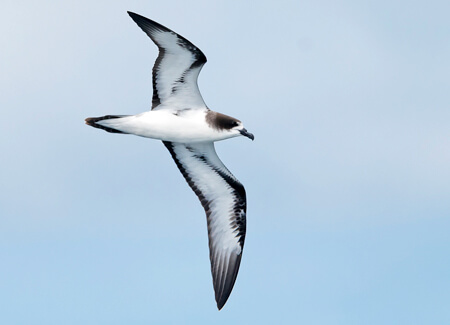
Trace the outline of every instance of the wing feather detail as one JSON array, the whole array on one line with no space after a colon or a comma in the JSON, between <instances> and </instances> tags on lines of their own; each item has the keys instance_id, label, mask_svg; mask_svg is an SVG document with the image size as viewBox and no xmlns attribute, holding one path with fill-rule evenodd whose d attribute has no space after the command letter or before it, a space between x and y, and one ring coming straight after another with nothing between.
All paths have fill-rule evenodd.
<instances>
[{"instance_id":1,"label":"wing feather detail","mask_svg":"<svg viewBox=\"0 0 450 325\"><path fill-rule=\"evenodd\" d=\"M213 143L186 144L170 142L163 142L189 185L196 194L205 210L207 218L211 268L216 300L219 310L224 306L234 286L240 265L245 238L246 228L246 196L244 187L231 173L218 158Z\"/></svg>"},{"instance_id":2,"label":"wing feather detail","mask_svg":"<svg viewBox=\"0 0 450 325\"><path fill-rule=\"evenodd\" d=\"M168 106L182 108L200 109L205 109L206 107L197 85L197 79L201 69L207 60L205 55L193 44L185 38L162 25L147 18L132 12L127 12L130 16L137 24L152 40L159 47L159 54L153 67L153 76L152 80L153 86L152 109Z\"/></svg>"}]
</instances>

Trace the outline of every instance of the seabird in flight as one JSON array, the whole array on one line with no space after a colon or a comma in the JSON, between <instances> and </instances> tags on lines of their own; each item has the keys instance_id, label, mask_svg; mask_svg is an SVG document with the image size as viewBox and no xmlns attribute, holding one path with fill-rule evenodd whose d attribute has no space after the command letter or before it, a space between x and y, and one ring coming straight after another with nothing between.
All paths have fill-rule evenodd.
<instances>
[{"instance_id":1,"label":"seabird in flight","mask_svg":"<svg viewBox=\"0 0 450 325\"><path fill-rule=\"evenodd\" d=\"M253 140L254 136L245 129L241 121L235 118L210 110L204 102L197 85L197 79L201 69L207 60L203 52L185 38L158 23L132 12L127 12L131 17L159 48L159 54L153 67L153 87L152 110L135 115L110 115L85 119L86 124L112 133L131 134L149 138L162 140L188 184L198 197L206 213L208 230L211 267L216 302L219 310L224 306L233 288L240 265L246 232L246 193L243 186L224 165L217 155L214 146L214 142L242 135Z\"/></svg>"}]
</instances>

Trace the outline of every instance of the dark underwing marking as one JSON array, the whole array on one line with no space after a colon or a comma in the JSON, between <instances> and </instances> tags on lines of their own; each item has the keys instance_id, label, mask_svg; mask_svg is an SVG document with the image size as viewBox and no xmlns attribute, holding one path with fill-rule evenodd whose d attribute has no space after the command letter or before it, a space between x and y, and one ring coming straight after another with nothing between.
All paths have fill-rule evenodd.
<instances>
[{"instance_id":1,"label":"dark underwing marking","mask_svg":"<svg viewBox=\"0 0 450 325\"><path fill-rule=\"evenodd\" d=\"M197 66L197 64L203 64L207 62L206 56L203 54L204 53L189 41L182 36L177 34L177 43L180 47L184 48L193 54L195 59L196 59L193 65ZM192 65L191 68L193 67Z\"/></svg>"},{"instance_id":2,"label":"dark underwing marking","mask_svg":"<svg viewBox=\"0 0 450 325\"><path fill-rule=\"evenodd\" d=\"M189 69L185 71L184 71L180 77L175 81L171 91L172 95L173 94L177 91L180 86L185 83L185 76Z\"/></svg>"},{"instance_id":3,"label":"dark underwing marking","mask_svg":"<svg viewBox=\"0 0 450 325\"><path fill-rule=\"evenodd\" d=\"M206 161L205 157L201 157L205 159L205 163L209 165L214 171L226 181L233 191L234 201L234 205L233 214L234 218L230 218L232 229L237 232L236 237L237 237L241 247L243 249L244 244L245 240L246 228L246 193L244 188L242 184L238 182L222 171L216 168Z\"/></svg>"},{"instance_id":4,"label":"dark underwing marking","mask_svg":"<svg viewBox=\"0 0 450 325\"><path fill-rule=\"evenodd\" d=\"M177 83L183 83L186 81L184 79L186 72L184 73L183 74L176 82Z\"/></svg>"},{"instance_id":5,"label":"dark underwing marking","mask_svg":"<svg viewBox=\"0 0 450 325\"><path fill-rule=\"evenodd\" d=\"M152 105L152 109L156 107L162 103L158 94L157 83L157 77L160 67L161 62L163 59L165 55L165 49L161 47L158 46L159 50L159 54L157 58L153 67L152 85L153 87Z\"/></svg>"},{"instance_id":6,"label":"dark underwing marking","mask_svg":"<svg viewBox=\"0 0 450 325\"><path fill-rule=\"evenodd\" d=\"M246 226L246 194L244 186L239 182L209 162L206 156L201 154L193 154L192 156L206 164L217 174L224 179L229 186L235 199L234 201L233 213L230 219L230 225L234 231L237 231L236 235L242 250L245 242ZM189 185L196 194L205 210L208 218L210 213L209 208L209 203L202 192L197 187L182 164L178 159L174 150L171 142L162 141L171 154L173 159ZM186 145L186 149L191 152L195 152L194 149Z\"/></svg>"}]
</instances>

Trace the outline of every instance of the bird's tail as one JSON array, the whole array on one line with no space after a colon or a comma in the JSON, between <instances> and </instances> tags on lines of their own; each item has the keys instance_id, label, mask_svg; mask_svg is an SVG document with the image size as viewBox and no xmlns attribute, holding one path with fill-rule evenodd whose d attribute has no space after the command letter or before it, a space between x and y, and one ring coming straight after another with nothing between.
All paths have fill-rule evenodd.
<instances>
[{"instance_id":1,"label":"bird's tail","mask_svg":"<svg viewBox=\"0 0 450 325\"><path fill-rule=\"evenodd\" d=\"M107 116L86 118L85 121L86 124L93 127L105 130L106 131L112 133L127 134L127 133L116 129L109 126L103 125L99 122L106 120L117 119L122 118L128 116L126 115L105 115Z\"/></svg>"}]
</instances>

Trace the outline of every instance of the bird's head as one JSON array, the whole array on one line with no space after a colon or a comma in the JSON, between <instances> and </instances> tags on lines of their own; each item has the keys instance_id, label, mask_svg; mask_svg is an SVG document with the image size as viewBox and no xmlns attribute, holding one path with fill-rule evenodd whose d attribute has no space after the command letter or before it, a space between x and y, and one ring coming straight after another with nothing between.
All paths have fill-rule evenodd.
<instances>
[{"instance_id":1,"label":"bird's head","mask_svg":"<svg viewBox=\"0 0 450 325\"><path fill-rule=\"evenodd\" d=\"M206 119L209 125L218 130L221 131L229 132L235 136L242 135L249 138L249 139L254 140L254 135L246 130L246 129L241 121L235 118L216 112L211 111L207 113Z\"/></svg>"}]
</instances>

